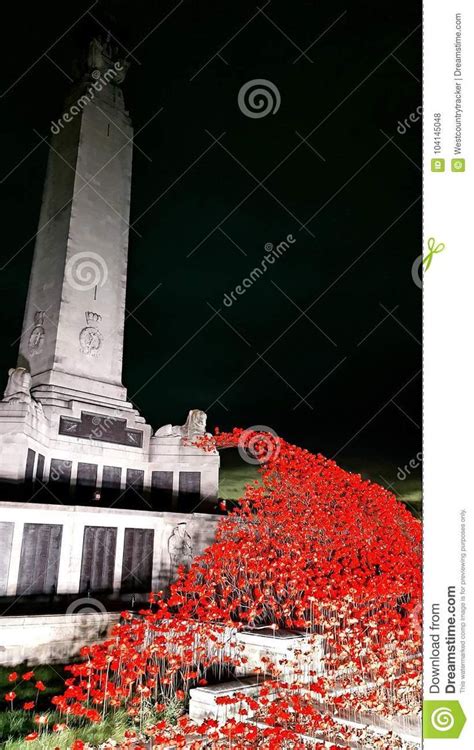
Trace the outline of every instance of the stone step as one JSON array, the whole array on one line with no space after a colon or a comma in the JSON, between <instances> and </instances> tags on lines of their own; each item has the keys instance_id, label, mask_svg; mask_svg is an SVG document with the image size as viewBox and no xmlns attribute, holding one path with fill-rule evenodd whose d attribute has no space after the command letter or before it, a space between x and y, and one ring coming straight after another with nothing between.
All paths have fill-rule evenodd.
<instances>
[{"instance_id":1,"label":"stone step","mask_svg":"<svg viewBox=\"0 0 474 750\"><path fill-rule=\"evenodd\" d=\"M216 703L216 698L225 697L231 697L238 693L243 693L247 696L251 696L256 694L264 681L261 676L255 674L244 676L218 684L190 689L189 715L192 720L200 722L210 718L223 722L236 714L240 707L239 704L232 704L228 705ZM250 709L248 714L251 715Z\"/></svg>"}]
</instances>

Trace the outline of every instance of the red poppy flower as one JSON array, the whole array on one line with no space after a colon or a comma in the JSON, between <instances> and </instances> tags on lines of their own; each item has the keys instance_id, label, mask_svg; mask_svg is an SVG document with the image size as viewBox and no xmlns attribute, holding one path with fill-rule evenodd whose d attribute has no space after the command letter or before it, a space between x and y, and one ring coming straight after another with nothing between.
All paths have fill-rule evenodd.
<instances>
[{"instance_id":1,"label":"red poppy flower","mask_svg":"<svg viewBox=\"0 0 474 750\"><path fill-rule=\"evenodd\" d=\"M219 519L215 541L189 567L181 566L168 596L161 591L149 597L150 607L136 615L128 611L107 641L80 649L85 661L70 666L65 692L51 701L60 711L94 721L101 715L92 706L107 710L123 706L156 745L183 747L194 732L216 745L229 738L236 750L245 750L261 745L273 750L300 745L302 735L326 737L314 750L323 750L324 744L347 748L351 732L331 719L331 713L345 709L351 714L375 712L388 718L418 713L420 704L420 619L413 617L421 603L421 524L388 491L338 467L334 462L260 432L237 431L198 439L198 447L206 451L235 445L261 461L259 481L248 486L238 504ZM256 715L257 725L230 719L220 725L207 720L197 726L182 715L174 725L168 720L166 708L172 697L184 702L187 693L181 688L194 680L204 686L211 674L233 675L234 669L249 670L266 680L252 697L242 691L218 697L215 702L244 717L246 710ZM276 637L280 628L305 631L303 644L281 658L263 656L256 665L254 656L242 651L235 637L243 627L266 631ZM161 703L154 704L161 721L147 721L144 713L159 694ZM321 701L331 710L322 714Z\"/></svg>"}]
</instances>

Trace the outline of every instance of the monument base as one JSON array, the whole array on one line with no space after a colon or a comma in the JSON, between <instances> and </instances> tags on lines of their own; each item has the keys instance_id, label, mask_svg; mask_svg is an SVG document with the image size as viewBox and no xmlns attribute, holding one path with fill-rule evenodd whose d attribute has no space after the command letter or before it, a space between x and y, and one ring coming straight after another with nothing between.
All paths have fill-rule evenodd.
<instances>
[{"instance_id":1,"label":"monument base","mask_svg":"<svg viewBox=\"0 0 474 750\"><path fill-rule=\"evenodd\" d=\"M0 476L3 487L3 499L20 499L30 501L90 504L142 509L173 510L188 512L208 510L214 507L218 492L219 453L205 451L190 444L181 428L159 431L160 435L153 436L151 427L131 404L125 401L112 404L78 397L68 400L50 399L42 387L40 402L25 393L22 398L0 401Z\"/></svg>"},{"instance_id":2,"label":"monument base","mask_svg":"<svg viewBox=\"0 0 474 750\"><path fill-rule=\"evenodd\" d=\"M68 612L82 611L83 597L91 598L85 604L95 604L98 611L106 611L108 600L163 590L175 580L179 565L189 566L194 558L213 542L219 516L201 513L184 514L169 512L132 510L15 502L0 502L0 597L11 597L15 608L21 610L20 603L51 596L52 611L58 611L54 603L58 597L75 597L73 605L66 608ZM12 604L4 608L12 614Z\"/></svg>"}]
</instances>

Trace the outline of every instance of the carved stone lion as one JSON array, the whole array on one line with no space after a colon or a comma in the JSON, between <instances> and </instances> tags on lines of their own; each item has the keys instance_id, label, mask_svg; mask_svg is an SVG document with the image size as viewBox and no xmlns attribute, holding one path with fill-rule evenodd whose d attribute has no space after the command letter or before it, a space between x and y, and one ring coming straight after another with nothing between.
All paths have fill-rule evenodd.
<instances>
[{"instance_id":1,"label":"carved stone lion","mask_svg":"<svg viewBox=\"0 0 474 750\"><path fill-rule=\"evenodd\" d=\"M31 374L23 367L19 367L15 368L10 368L8 372L8 382L4 394L3 401L8 402L16 402L31 403L32 400L30 392L31 384Z\"/></svg>"},{"instance_id":2,"label":"carved stone lion","mask_svg":"<svg viewBox=\"0 0 474 750\"><path fill-rule=\"evenodd\" d=\"M180 426L175 426L168 424L161 427L156 431L155 436L160 437L177 437L191 439L197 436L201 436L206 434L206 428L207 416L205 412L199 409L193 409L189 411L187 419L184 425Z\"/></svg>"}]
</instances>

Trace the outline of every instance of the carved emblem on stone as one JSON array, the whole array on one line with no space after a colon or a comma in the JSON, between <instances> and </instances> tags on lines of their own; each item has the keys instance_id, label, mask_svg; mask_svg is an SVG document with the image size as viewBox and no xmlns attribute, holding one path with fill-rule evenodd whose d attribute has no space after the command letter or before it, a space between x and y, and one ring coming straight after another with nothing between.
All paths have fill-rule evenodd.
<instances>
[{"instance_id":1,"label":"carved emblem on stone","mask_svg":"<svg viewBox=\"0 0 474 750\"><path fill-rule=\"evenodd\" d=\"M193 543L190 535L187 530L187 522L181 522L175 526L168 540L168 550L170 558L170 577L174 578L178 567L181 565L188 567L191 565L194 555Z\"/></svg>"},{"instance_id":2,"label":"carved emblem on stone","mask_svg":"<svg viewBox=\"0 0 474 750\"><path fill-rule=\"evenodd\" d=\"M79 335L80 350L84 355L93 357L97 355L102 343L102 334L96 326L102 320L102 316L91 311L87 311L85 314L87 325L81 331Z\"/></svg>"},{"instance_id":3,"label":"carved emblem on stone","mask_svg":"<svg viewBox=\"0 0 474 750\"><path fill-rule=\"evenodd\" d=\"M34 356L40 353L43 347L45 332L44 325L43 327L45 312L43 311L37 311L34 315L34 321L35 325L31 332L28 342L28 348L31 355Z\"/></svg>"},{"instance_id":4,"label":"carved emblem on stone","mask_svg":"<svg viewBox=\"0 0 474 750\"><path fill-rule=\"evenodd\" d=\"M160 427L155 434L156 437L179 437L189 439L206 434L206 430L207 414L203 411L199 409L193 409L189 411L187 419L184 425L180 426L174 426L170 424Z\"/></svg>"},{"instance_id":5,"label":"carved emblem on stone","mask_svg":"<svg viewBox=\"0 0 474 750\"><path fill-rule=\"evenodd\" d=\"M59 434L64 435L72 435L76 437L88 440L94 440L125 445L131 445L141 449L143 442L143 432L139 430L129 429L127 426L127 420L109 416L88 413L82 411L80 419L65 416L61 416L59 422Z\"/></svg>"},{"instance_id":6,"label":"carved emblem on stone","mask_svg":"<svg viewBox=\"0 0 474 750\"><path fill-rule=\"evenodd\" d=\"M140 444L140 439L141 437L140 433L136 433L132 432L128 431L130 432L126 432L126 441L132 445L139 446Z\"/></svg>"}]
</instances>

